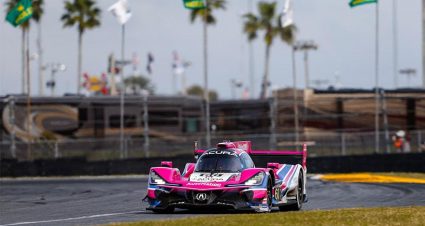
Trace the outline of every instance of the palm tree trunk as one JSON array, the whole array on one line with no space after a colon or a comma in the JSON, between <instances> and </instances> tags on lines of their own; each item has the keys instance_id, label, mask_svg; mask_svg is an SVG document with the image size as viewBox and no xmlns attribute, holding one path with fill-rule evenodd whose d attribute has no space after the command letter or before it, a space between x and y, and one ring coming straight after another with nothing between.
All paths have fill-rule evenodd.
<instances>
[{"instance_id":1,"label":"palm tree trunk","mask_svg":"<svg viewBox=\"0 0 425 226\"><path fill-rule=\"evenodd\" d=\"M25 46L26 28L22 28L22 38L21 42L22 50L22 73L21 78L22 76L21 85L21 93L24 94L25 94L26 90L25 83L26 85L26 75L25 70L26 66L25 55Z\"/></svg>"},{"instance_id":2,"label":"palm tree trunk","mask_svg":"<svg viewBox=\"0 0 425 226\"><path fill-rule=\"evenodd\" d=\"M262 85L261 94L260 98L263 99L267 97L269 81L268 82L269 67L270 49L270 45L266 45L265 63L264 70L264 75Z\"/></svg>"},{"instance_id":3,"label":"palm tree trunk","mask_svg":"<svg viewBox=\"0 0 425 226\"><path fill-rule=\"evenodd\" d=\"M80 89L82 69L82 34L83 36L82 32L79 32L78 41L78 64L77 81L77 94L80 94Z\"/></svg>"},{"instance_id":4,"label":"palm tree trunk","mask_svg":"<svg viewBox=\"0 0 425 226\"><path fill-rule=\"evenodd\" d=\"M207 19L208 13L204 13L203 28L203 54L204 66L203 70L204 74L204 91L205 107L206 136L206 143L207 147L211 147L210 121L210 102L209 93L208 72L208 38ZM207 3L208 5L208 0Z\"/></svg>"}]
</instances>

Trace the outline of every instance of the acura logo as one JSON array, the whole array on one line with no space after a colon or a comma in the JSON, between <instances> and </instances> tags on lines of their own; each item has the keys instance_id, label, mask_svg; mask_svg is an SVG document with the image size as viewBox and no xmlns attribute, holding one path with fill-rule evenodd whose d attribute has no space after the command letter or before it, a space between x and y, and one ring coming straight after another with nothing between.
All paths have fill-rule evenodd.
<instances>
[{"instance_id":1,"label":"acura logo","mask_svg":"<svg viewBox=\"0 0 425 226\"><path fill-rule=\"evenodd\" d=\"M205 201L207 198L207 194L205 193L200 193L196 194L195 198L200 201Z\"/></svg>"}]
</instances>

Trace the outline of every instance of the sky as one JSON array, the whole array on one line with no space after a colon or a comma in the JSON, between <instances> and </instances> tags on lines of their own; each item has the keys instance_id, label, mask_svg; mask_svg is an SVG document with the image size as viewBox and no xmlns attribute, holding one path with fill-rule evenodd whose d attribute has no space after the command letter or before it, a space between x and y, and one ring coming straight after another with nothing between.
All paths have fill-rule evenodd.
<instances>
[{"instance_id":1,"label":"sky","mask_svg":"<svg viewBox=\"0 0 425 226\"><path fill-rule=\"evenodd\" d=\"M375 4L370 4L350 9L348 5L349 0L294 0L294 18L297 29L297 40L313 40L320 48L309 53L310 80L328 80L331 85L354 88L371 88L375 86ZM153 73L150 78L155 86L157 94L173 95L172 51L177 51L181 57L193 63L186 71L187 86L196 84L203 85L203 68L202 25L199 21L192 24L189 20L189 11L183 7L182 0L129 0L132 13L132 17L126 25L126 57L130 59L134 52L140 57L140 72L146 75L147 52L151 52L154 56ZM217 91L222 99L232 98L231 79L242 80L244 87L250 88L249 71L249 46L246 36L242 31L243 21L241 15L249 11L251 1L255 13L258 0L227 0L226 11L216 11L217 24L208 28L209 80L210 88ZM56 94L76 93L77 55L77 28L63 28L60 18L64 11L64 1L56 0L45 0L45 14L41 21L44 55L44 63L64 63L68 70L56 74ZM398 75L399 87L420 86L422 79L422 55L421 0L398 0L397 14L398 36L398 64L400 69L413 68L417 70L417 75L409 80L404 76ZM121 28L117 21L107 10L116 0L100 0L96 2L102 10L100 27L86 32L83 38L83 71L91 75L99 75L106 71L108 54L114 53L116 57L120 56L121 36ZM0 23L0 95L21 92L21 30L14 28L2 19ZM394 88L393 51L393 0L380 0L380 46L379 83L381 87ZM271 49L270 76L272 89L292 87L291 49L277 38ZM253 49L255 84L253 97L258 97L264 66L265 46L260 32L259 38L252 42ZM304 88L304 76L303 55L297 52L296 57L297 87ZM34 59L31 63L31 90L33 95L38 95L38 64ZM36 43L37 28L34 23L30 32L30 54L37 53ZM5 18L6 14L4 8L5 0L0 0L0 18ZM278 0L278 11L282 11L284 0ZM237 97L241 97L242 89L235 91ZM126 67L126 74L131 74L131 67ZM50 71L47 69L45 77L50 79Z\"/></svg>"}]
</instances>

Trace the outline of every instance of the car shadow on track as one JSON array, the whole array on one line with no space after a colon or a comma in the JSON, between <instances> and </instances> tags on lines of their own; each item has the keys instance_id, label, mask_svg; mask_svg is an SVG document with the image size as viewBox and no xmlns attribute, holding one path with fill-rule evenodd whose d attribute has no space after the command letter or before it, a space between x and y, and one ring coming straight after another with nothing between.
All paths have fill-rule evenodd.
<instances>
[{"instance_id":1,"label":"car shadow on track","mask_svg":"<svg viewBox=\"0 0 425 226\"><path fill-rule=\"evenodd\" d=\"M256 212L252 210L241 210L221 209L198 209L194 210L182 209L176 209L174 212L170 213L155 213L151 211L147 210L144 212L140 212L143 214L168 215L213 215L238 214L259 214L259 212ZM277 208L272 208L274 209L270 212L288 212L286 211L281 211Z\"/></svg>"}]
</instances>

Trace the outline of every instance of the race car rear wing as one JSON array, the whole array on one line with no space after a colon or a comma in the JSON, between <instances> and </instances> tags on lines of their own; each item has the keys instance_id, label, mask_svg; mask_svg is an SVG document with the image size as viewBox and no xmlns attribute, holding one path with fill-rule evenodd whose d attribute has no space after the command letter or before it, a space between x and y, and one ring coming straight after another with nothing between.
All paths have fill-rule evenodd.
<instances>
[{"instance_id":1,"label":"race car rear wing","mask_svg":"<svg viewBox=\"0 0 425 226\"><path fill-rule=\"evenodd\" d=\"M224 142L217 144L217 148L234 148L241 149L248 153L252 158L255 164L260 167L266 167L268 163L272 162L276 162L290 164L298 164L302 165L304 169L306 169L307 153L307 144L303 144L302 150L252 150L251 148L252 146L251 141L236 141L234 142ZM206 151L204 150L198 149L196 142L195 147L194 154L196 159Z\"/></svg>"},{"instance_id":2,"label":"race car rear wing","mask_svg":"<svg viewBox=\"0 0 425 226\"><path fill-rule=\"evenodd\" d=\"M307 145L303 143L302 150L252 150L252 146L251 141L239 141L233 142L236 146L236 147L241 149L247 152L251 157L256 165L260 167L267 167L268 163L275 162L289 164L298 164L302 165L304 169L306 169L307 153Z\"/></svg>"}]
</instances>

